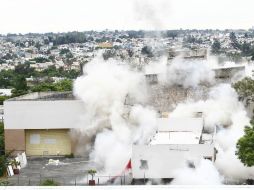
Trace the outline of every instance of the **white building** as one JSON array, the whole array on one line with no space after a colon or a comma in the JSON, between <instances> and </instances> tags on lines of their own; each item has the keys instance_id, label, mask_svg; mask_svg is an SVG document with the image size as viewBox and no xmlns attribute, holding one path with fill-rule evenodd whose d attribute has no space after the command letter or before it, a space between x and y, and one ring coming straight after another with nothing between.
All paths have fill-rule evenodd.
<instances>
[{"instance_id":1,"label":"white building","mask_svg":"<svg viewBox=\"0 0 254 190\"><path fill-rule=\"evenodd\" d=\"M216 131L214 130L212 134L204 132L203 124L203 120L202 116L197 118L160 118L158 121L158 130L151 140L147 145L133 145L132 150L132 173L134 179L169 179L174 178L176 171L187 166L194 167L202 159L207 159L214 161L215 159L216 151L214 147L213 139L213 135Z\"/></svg>"},{"instance_id":2,"label":"white building","mask_svg":"<svg viewBox=\"0 0 254 190\"><path fill-rule=\"evenodd\" d=\"M11 93L12 89L0 89L0 96L11 96L12 95L12 91Z\"/></svg>"},{"instance_id":3,"label":"white building","mask_svg":"<svg viewBox=\"0 0 254 190\"><path fill-rule=\"evenodd\" d=\"M19 152L23 152L25 151L28 156L41 156L64 155L74 153L75 149L75 140L71 139L69 133L71 129L78 127L82 114L84 114L84 108L82 102L74 98L71 92L64 92L60 93L54 92L42 92L40 93L33 93L11 99L4 102L4 112L5 116L4 120L5 136L5 147L6 151L14 150Z\"/></svg>"},{"instance_id":4,"label":"white building","mask_svg":"<svg viewBox=\"0 0 254 190\"><path fill-rule=\"evenodd\" d=\"M4 120L4 109L3 105L0 105L0 122L3 122Z\"/></svg>"}]
</instances>

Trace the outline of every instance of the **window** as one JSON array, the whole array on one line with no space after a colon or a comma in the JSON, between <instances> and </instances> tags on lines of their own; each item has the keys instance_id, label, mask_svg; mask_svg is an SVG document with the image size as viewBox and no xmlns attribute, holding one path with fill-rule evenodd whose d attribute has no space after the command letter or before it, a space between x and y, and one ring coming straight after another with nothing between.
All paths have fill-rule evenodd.
<instances>
[{"instance_id":1,"label":"window","mask_svg":"<svg viewBox=\"0 0 254 190\"><path fill-rule=\"evenodd\" d=\"M40 144L40 134L31 134L30 137L30 144Z\"/></svg>"},{"instance_id":2,"label":"window","mask_svg":"<svg viewBox=\"0 0 254 190\"><path fill-rule=\"evenodd\" d=\"M204 157L204 159L208 159L208 160L212 161L212 157Z\"/></svg>"},{"instance_id":3,"label":"window","mask_svg":"<svg viewBox=\"0 0 254 190\"><path fill-rule=\"evenodd\" d=\"M140 160L140 167L138 167L142 170L147 170L148 169L148 165L147 160Z\"/></svg>"}]
</instances>

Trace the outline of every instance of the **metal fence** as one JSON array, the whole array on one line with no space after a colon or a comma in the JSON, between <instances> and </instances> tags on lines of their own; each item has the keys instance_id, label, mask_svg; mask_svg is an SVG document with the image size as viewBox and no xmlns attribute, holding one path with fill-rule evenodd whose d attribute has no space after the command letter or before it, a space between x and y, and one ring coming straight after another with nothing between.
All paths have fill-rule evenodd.
<instances>
[{"instance_id":1,"label":"metal fence","mask_svg":"<svg viewBox=\"0 0 254 190\"><path fill-rule=\"evenodd\" d=\"M86 175L66 176L55 176L53 177L43 176L37 173L38 174L35 174L31 177L16 175L17 176L8 177L7 182L8 180L8 185L21 186L37 186L41 185L47 180L51 180L58 184L58 185L65 186L85 186L89 185L89 181L91 178L90 176ZM120 185L126 185L128 180L128 176L123 175L121 176L100 176L98 175L93 178L95 181L95 185L113 185L111 184Z\"/></svg>"}]
</instances>

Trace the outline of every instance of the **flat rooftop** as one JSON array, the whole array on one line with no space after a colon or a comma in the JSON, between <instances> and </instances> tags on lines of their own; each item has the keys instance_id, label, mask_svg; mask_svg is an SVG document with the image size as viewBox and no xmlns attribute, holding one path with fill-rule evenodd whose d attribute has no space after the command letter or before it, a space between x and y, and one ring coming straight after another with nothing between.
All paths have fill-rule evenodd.
<instances>
[{"instance_id":1,"label":"flat rooftop","mask_svg":"<svg viewBox=\"0 0 254 190\"><path fill-rule=\"evenodd\" d=\"M158 128L157 132L156 133L151 139L149 144L151 145L166 144L204 144L212 143L213 141L213 134L204 133L203 130L203 118L201 117L179 118L175 118L171 117L173 118L159 118L157 122Z\"/></svg>"},{"instance_id":2,"label":"flat rooftop","mask_svg":"<svg viewBox=\"0 0 254 190\"><path fill-rule=\"evenodd\" d=\"M61 100L74 100L76 99L70 90L66 92L36 92L27 94L17 97L6 100L7 101L37 101L35 100L41 101L46 100L44 101L52 100L50 101Z\"/></svg>"},{"instance_id":3,"label":"flat rooftop","mask_svg":"<svg viewBox=\"0 0 254 190\"><path fill-rule=\"evenodd\" d=\"M165 144L198 144L200 143L201 133L195 132L158 132L153 138L150 143L150 145Z\"/></svg>"}]
</instances>

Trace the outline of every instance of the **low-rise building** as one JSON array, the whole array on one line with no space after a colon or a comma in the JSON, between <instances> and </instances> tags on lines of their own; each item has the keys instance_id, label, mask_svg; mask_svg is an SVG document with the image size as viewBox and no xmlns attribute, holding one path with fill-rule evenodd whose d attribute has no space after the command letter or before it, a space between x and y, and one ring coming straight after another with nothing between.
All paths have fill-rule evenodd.
<instances>
[{"instance_id":1,"label":"low-rise building","mask_svg":"<svg viewBox=\"0 0 254 190\"><path fill-rule=\"evenodd\" d=\"M14 150L18 152L23 152L25 151L28 156L44 156L67 155L75 152L75 141L71 139L69 134L72 129L78 126L80 119L80 115L85 112L83 110L83 105L81 101L74 98L71 92L42 92L40 93L33 93L11 99L4 102L5 120L4 119L5 141L5 147L6 151Z\"/></svg>"},{"instance_id":2,"label":"low-rise building","mask_svg":"<svg viewBox=\"0 0 254 190\"><path fill-rule=\"evenodd\" d=\"M132 164L132 173L134 179L170 179L175 177L175 172L179 169L186 167L194 167L202 159L208 159L215 162L216 151L214 145L213 138L216 131L215 128L212 133L205 132L203 124L203 117L185 118L171 118L160 118L158 121L158 129L156 133L146 145L133 145L132 150L132 156L131 160Z\"/></svg>"}]
</instances>

